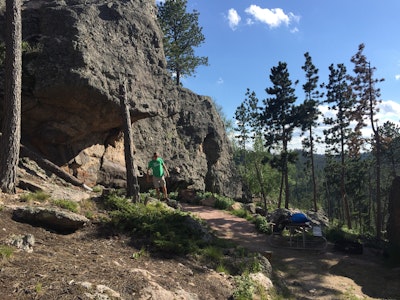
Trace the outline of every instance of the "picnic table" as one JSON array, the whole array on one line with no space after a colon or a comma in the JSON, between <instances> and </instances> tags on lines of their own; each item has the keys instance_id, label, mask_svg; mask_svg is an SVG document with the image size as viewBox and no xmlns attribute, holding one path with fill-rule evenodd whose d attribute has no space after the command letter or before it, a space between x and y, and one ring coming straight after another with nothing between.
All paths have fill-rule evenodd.
<instances>
[{"instance_id":1,"label":"picnic table","mask_svg":"<svg viewBox=\"0 0 400 300\"><path fill-rule=\"evenodd\" d=\"M272 233L269 237L269 243L274 247L287 248L308 250L324 250L327 245L327 239L323 236L321 226L317 225L313 225L307 222L305 223L290 222L290 223L285 224L283 230L275 231L272 227Z\"/></svg>"}]
</instances>

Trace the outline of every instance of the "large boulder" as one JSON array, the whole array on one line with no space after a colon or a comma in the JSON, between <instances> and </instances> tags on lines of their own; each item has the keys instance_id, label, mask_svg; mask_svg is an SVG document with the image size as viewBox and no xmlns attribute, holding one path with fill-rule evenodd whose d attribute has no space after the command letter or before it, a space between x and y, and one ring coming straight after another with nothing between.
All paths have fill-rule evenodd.
<instances>
[{"instance_id":1,"label":"large boulder","mask_svg":"<svg viewBox=\"0 0 400 300\"><path fill-rule=\"evenodd\" d=\"M18 207L13 210L13 219L22 222L31 224L37 226L42 226L56 231L62 233L71 233L83 227L89 223L89 219L81 215L72 212L57 208L46 207L36 206L27 206L25 207Z\"/></svg>"},{"instance_id":2,"label":"large boulder","mask_svg":"<svg viewBox=\"0 0 400 300\"><path fill-rule=\"evenodd\" d=\"M155 1L56 0L40 1L23 1L23 39L29 43L31 49L23 56L22 142L89 185L123 186L125 180L122 128L123 121L120 110L120 85L125 81L133 129L133 138L135 150L135 162L141 190L151 188L142 177L147 168L147 162L156 150L164 159L171 172L168 184L171 191L189 187L196 190L206 190L237 198L241 198L241 185L231 166L232 156L230 145L221 119L212 100L208 97L196 95L189 90L176 86L167 71L162 41L163 37L156 16ZM4 40L4 0L0 0L0 39ZM0 84L0 98L4 94Z\"/></svg>"}]
</instances>

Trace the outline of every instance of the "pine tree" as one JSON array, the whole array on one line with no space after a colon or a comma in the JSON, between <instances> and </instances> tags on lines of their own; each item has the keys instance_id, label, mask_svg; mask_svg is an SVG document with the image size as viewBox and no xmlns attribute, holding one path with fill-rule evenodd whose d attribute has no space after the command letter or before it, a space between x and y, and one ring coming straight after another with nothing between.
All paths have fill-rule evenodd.
<instances>
[{"instance_id":1,"label":"pine tree","mask_svg":"<svg viewBox=\"0 0 400 300\"><path fill-rule=\"evenodd\" d=\"M208 65L208 58L196 56L193 48L197 47L203 43L205 38L202 32L202 27L199 26L198 21L199 13L195 10L191 13L186 13L187 4L187 0L166 0L165 2L158 5L158 19L162 30L164 34L164 49L167 62L167 68L176 79L176 85L180 85L180 80L182 76L190 76L194 74L197 67L201 65Z\"/></svg>"},{"instance_id":2,"label":"pine tree","mask_svg":"<svg viewBox=\"0 0 400 300\"><path fill-rule=\"evenodd\" d=\"M356 132L361 132L361 128L367 125L365 122L369 122L373 132L373 145L376 162L376 232L377 238L381 238L382 230L382 218L381 195L381 186L380 182L381 178L381 161L382 143L379 130L378 129L378 120L376 119L376 115L379 110L378 105L381 101L379 100L380 94L380 90L374 86L384 79L373 79L373 74L376 68L371 68L370 64L363 52L365 45L361 43L357 52L351 59L351 61L354 65L354 70L355 76L351 76L349 77L352 83L353 96L357 99L356 113L357 121Z\"/></svg>"},{"instance_id":3,"label":"pine tree","mask_svg":"<svg viewBox=\"0 0 400 300\"><path fill-rule=\"evenodd\" d=\"M283 189L285 186L285 208L288 208L290 195L289 194L288 171L288 165L290 156L288 150L288 144L291 140L296 123L296 110L294 104L297 98L295 95L295 90L292 86L292 82L289 77L289 73L285 62L279 62L278 66L271 68L271 72L270 79L272 83L272 87L267 88L266 93L272 96L264 100L263 99L264 109L261 116L261 123L263 127L266 143L266 147L270 150L281 150L281 167L282 173L281 188L278 206L280 208Z\"/></svg>"},{"instance_id":4,"label":"pine tree","mask_svg":"<svg viewBox=\"0 0 400 300\"><path fill-rule=\"evenodd\" d=\"M21 108L22 52L22 44L21 0L6 0L6 44L5 67L5 96L2 125L2 135L0 141L1 148L0 155L0 187L3 192L14 193L16 185L18 163L20 150Z\"/></svg>"},{"instance_id":5,"label":"pine tree","mask_svg":"<svg viewBox=\"0 0 400 300\"><path fill-rule=\"evenodd\" d=\"M354 101L351 95L350 87L347 80L347 72L346 67L342 64L338 64L336 69L332 63L329 67L330 72L329 77L329 82L326 86L327 91L325 103L328 104L328 108L335 114L335 117L325 117L324 122L329 128L324 130L325 140L327 147L327 155L331 157L335 157L339 156L340 160L340 186L342 205L346 222L349 229L352 229L350 211L345 185L346 169L345 159L349 151L348 144L350 143L352 136L352 131L350 125L353 117L352 112Z\"/></svg>"},{"instance_id":6,"label":"pine tree","mask_svg":"<svg viewBox=\"0 0 400 300\"><path fill-rule=\"evenodd\" d=\"M311 57L308 52L304 54L306 60L304 65L302 67L306 74L306 83L302 86L305 93L305 100L299 108L299 118L301 129L303 133L307 132L308 136L303 141L303 146L311 163L311 171L313 187L313 202L314 210L317 211L317 186L315 172L314 160L315 138L313 129L318 126L318 118L321 114L319 107L321 95L317 89L319 77L318 74L318 69L313 65Z\"/></svg>"},{"instance_id":7,"label":"pine tree","mask_svg":"<svg viewBox=\"0 0 400 300\"><path fill-rule=\"evenodd\" d=\"M392 181L397 175L397 170L400 164L400 127L392 122L388 121L378 128L381 139L382 145L382 157L383 161L386 161L389 166L390 174Z\"/></svg>"}]
</instances>

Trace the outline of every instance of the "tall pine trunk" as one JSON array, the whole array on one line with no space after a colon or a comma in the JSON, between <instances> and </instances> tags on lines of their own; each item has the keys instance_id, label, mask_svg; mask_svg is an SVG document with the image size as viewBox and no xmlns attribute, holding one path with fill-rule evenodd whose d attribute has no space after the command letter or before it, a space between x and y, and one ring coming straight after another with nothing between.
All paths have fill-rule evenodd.
<instances>
[{"instance_id":1,"label":"tall pine trunk","mask_svg":"<svg viewBox=\"0 0 400 300\"><path fill-rule=\"evenodd\" d=\"M21 0L6 0L6 46L5 69L5 92L3 116L0 157L0 187L3 192L10 193L15 193L20 146L21 131L21 96L22 52L21 45L22 41L21 6Z\"/></svg>"},{"instance_id":2,"label":"tall pine trunk","mask_svg":"<svg viewBox=\"0 0 400 300\"><path fill-rule=\"evenodd\" d=\"M284 171L285 189L285 208L288 209L289 209L290 190L289 189L288 170L288 153L287 140L285 136L284 140L283 145L284 161Z\"/></svg>"},{"instance_id":3,"label":"tall pine trunk","mask_svg":"<svg viewBox=\"0 0 400 300\"><path fill-rule=\"evenodd\" d=\"M313 194L313 202L314 210L316 213L317 209L317 188L315 172L314 155L314 145L313 136L312 127L311 125L309 129L310 147L310 152L311 168L312 174Z\"/></svg>"},{"instance_id":4,"label":"tall pine trunk","mask_svg":"<svg viewBox=\"0 0 400 300\"><path fill-rule=\"evenodd\" d=\"M341 144L341 192L342 202L344 213L345 221L346 219L348 229L352 229L352 225L350 212L350 208L347 196L345 183L346 175L345 159L344 142L343 138L344 134L342 132L341 137L342 137Z\"/></svg>"}]
</instances>

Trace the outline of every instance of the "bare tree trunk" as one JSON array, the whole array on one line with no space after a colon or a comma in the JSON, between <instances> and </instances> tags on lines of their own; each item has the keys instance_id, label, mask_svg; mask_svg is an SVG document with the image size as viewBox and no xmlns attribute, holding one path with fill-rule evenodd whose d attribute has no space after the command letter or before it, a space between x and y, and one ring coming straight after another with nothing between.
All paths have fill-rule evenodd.
<instances>
[{"instance_id":1,"label":"bare tree trunk","mask_svg":"<svg viewBox=\"0 0 400 300\"><path fill-rule=\"evenodd\" d=\"M311 125L309 130L310 132L309 136L310 138L310 153L311 167L312 175L313 193L313 201L314 211L317 212L317 188L315 172L314 155L314 144L312 132L312 128Z\"/></svg>"},{"instance_id":2,"label":"bare tree trunk","mask_svg":"<svg viewBox=\"0 0 400 300\"><path fill-rule=\"evenodd\" d=\"M288 173L288 157L287 142L286 137L283 144L283 146L284 160L284 165L283 169L284 171L285 189L285 208L288 209L289 207L290 192L289 188Z\"/></svg>"},{"instance_id":3,"label":"bare tree trunk","mask_svg":"<svg viewBox=\"0 0 400 300\"><path fill-rule=\"evenodd\" d=\"M261 191L262 196L264 205L265 213L267 213L267 199L266 194L264 188L262 176L261 172L258 166L257 162L255 162L255 166L257 177L257 179L260 185Z\"/></svg>"},{"instance_id":4,"label":"bare tree trunk","mask_svg":"<svg viewBox=\"0 0 400 300\"><path fill-rule=\"evenodd\" d=\"M124 121L123 127L124 129L124 148L126 169L127 179L127 196L132 197L134 202L138 202L140 200L139 191L139 187L137 178L135 172L135 168L133 150L132 131L130 114L129 109L127 102L126 87L126 82L122 83L119 88L120 100L122 114Z\"/></svg>"},{"instance_id":5,"label":"bare tree trunk","mask_svg":"<svg viewBox=\"0 0 400 300\"><path fill-rule=\"evenodd\" d=\"M351 219L349 202L347 196L346 188L345 183L346 172L345 161L344 141L343 140L344 134L342 131L341 136L341 185L340 183L341 189L341 193L343 209L345 220L347 223L347 227L352 230L352 224Z\"/></svg>"},{"instance_id":6,"label":"bare tree trunk","mask_svg":"<svg viewBox=\"0 0 400 300\"><path fill-rule=\"evenodd\" d=\"M377 203L376 210L376 235L377 239L381 239L382 235L383 220L382 215L381 185L381 139L379 131L377 126L375 126L374 115L374 104L372 92L372 88L373 84L372 85L371 70L370 65L368 62L369 78L369 113L371 125L374 135L375 143L376 143L375 147L376 163L376 205Z\"/></svg>"},{"instance_id":7,"label":"bare tree trunk","mask_svg":"<svg viewBox=\"0 0 400 300\"><path fill-rule=\"evenodd\" d=\"M4 117L2 127L0 158L0 187L3 192L10 193L15 193L19 155L19 151L21 134L20 132L21 126L21 90L22 58L22 52L21 45L22 41L21 6L21 0L6 0L6 45L5 68L5 82Z\"/></svg>"},{"instance_id":8,"label":"bare tree trunk","mask_svg":"<svg viewBox=\"0 0 400 300\"><path fill-rule=\"evenodd\" d=\"M278 201L278 208L281 208L282 202L283 187L284 183L284 176L283 169L282 167L281 176L280 189Z\"/></svg>"},{"instance_id":9,"label":"bare tree trunk","mask_svg":"<svg viewBox=\"0 0 400 300\"><path fill-rule=\"evenodd\" d=\"M377 239L381 239L382 237L383 220L382 215L382 209L381 188L381 181L380 183L381 177L381 146L380 137L378 132L377 131L375 135L376 141L376 192L377 212L376 231L376 235Z\"/></svg>"}]
</instances>

